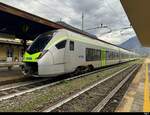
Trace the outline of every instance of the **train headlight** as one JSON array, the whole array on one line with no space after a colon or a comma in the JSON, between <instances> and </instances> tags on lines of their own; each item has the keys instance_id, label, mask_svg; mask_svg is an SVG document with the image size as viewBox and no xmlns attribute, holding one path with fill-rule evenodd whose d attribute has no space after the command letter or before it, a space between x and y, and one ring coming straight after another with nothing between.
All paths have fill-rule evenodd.
<instances>
[{"instance_id":1,"label":"train headlight","mask_svg":"<svg viewBox=\"0 0 150 115\"><path fill-rule=\"evenodd\" d=\"M48 51L49 50L46 50L42 51L42 52L37 59L39 59L43 57Z\"/></svg>"}]
</instances>

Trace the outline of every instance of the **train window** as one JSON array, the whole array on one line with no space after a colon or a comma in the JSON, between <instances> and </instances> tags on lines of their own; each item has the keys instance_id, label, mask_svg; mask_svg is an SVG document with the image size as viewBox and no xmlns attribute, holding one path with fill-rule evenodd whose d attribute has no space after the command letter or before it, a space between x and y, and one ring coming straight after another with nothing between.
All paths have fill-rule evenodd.
<instances>
[{"instance_id":1,"label":"train window","mask_svg":"<svg viewBox=\"0 0 150 115\"><path fill-rule=\"evenodd\" d=\"M109 51L106 51L106 59L109 60L110 59L109 55Z\"/></svg>"},{"instance_id":2,"label":"train window","mask_svg":"<svg viewBox=\"0 0 150 115\"><path fill-rule=\"evenodd\" d=\"M109 57L111 61L112 59L113 55L112 57L113 53L112 55L113 52L110 51Z\"/></svg>"},{"instance_id":3,"label":"train window","mask_svg":"<svg viewBox=\"0 0 150 115\"><path fill-rule=\"evenodd\" d=\"M57 49L61 49L65 48L66 44L66 40L59 42L56 46Z\"/></svg>"},{"instance_id":4,"label":"train window","mask_svg":"<svg viewBox=\"0 0 150 115\"><path fill-rule=\"evenodd\" d=\"M114 52L112 52L112 57L111 57L113 61L114 59Z\"/></svg>"},{"instance_id":5,"label":"train window","mask_svg":"<svg viewBox=\"0 0 150 115\"><path fill-rule=\"evenodd\" d=\"M116 51L115 56L116 61L118 57L116 56L118 55Z\"/></svg>"},{"instance_id":6,"label":"train window","mask_svg":"<svg viewBox=\"0 0 150 115\"><path fill-rule=\"evenodd\" d=\"M43 51L43 50L52 38L53 36L52 35L50 36L51 35L47 36L49 35L45 36L40 35L42 36L38 36L31 46L27 49L27 52L31 54Z\"/></svg>"},{"instance_id":7,"label":"train window","mask_svg":"<svg viewBox=\"0 0 150 115\"><path fill-rule=\"evenodd\" d=\"M74 51L74 42L72 41L70 41L70 51Z\"/></svg>"},{"instance_id":8,"label":"train window","mask_svg":"<svg viewBox=\"0 0 150 115\"><path fill-rule=\"evenodd\" d=\"M113 52L111 52L111 60L113 60Z\"/></svg>"},{"instance_id":9,"label":"train window","mask_svg":"<svg viewBox=\"0 0 150 115\"><path fill-rule=\"evenodd\" d=\"M86 48L86 61L97 61L101 60L101 50L94 49L88 48Z\"/></svg>"}]
</instances>

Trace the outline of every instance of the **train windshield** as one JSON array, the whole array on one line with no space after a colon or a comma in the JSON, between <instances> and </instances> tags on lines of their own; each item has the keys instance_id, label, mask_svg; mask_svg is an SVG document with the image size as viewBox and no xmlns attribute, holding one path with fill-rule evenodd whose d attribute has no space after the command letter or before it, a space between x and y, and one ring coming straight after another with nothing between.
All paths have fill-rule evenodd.
<instances>
[{"instance_id":1,"label":"train windshield","mask_svg":"<svg viewBox=\"0 0 150 115\"><path fill-rule=\"evenodd\" d=\"M30 54L37 53L43 51L46 46L50 41L53 37L55 32L53 32L55 31L51 32L47 34L43 34L37 37L34 42L33 42L31 46L30 45L28 49L27 50L27 52Z\"/></svg>"}]
</instances>

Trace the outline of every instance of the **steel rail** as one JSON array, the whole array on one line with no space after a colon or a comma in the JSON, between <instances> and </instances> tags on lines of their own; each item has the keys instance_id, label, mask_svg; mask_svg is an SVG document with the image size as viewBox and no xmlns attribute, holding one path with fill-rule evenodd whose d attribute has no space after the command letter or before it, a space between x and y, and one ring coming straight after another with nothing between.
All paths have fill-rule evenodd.
<instances>
[{"instance_id":1,"label":"steel rail","mask_svg":"<svg viewBox=\"0 0 150 115\"><path fill-rule=\"evenodd\" d=\"M111 99L120 89L129 79L133 74L139 67L138 65L133 71L129 73L127 77L120 82L108 95L95 107L91 112L100 112Z\"/></svg>"},{"instance_id":2,"label":"steel rail","mask_svg":"<svg viewBox=\"0 0 150 115\"><path fill-rule=\"evenodd\" d=\"M6 91L7 90L16 88L21 87L28 86L26 85L31 85L37 83L43 82L48 80L50 79L43 79L45 80L41 79L43 80L33 81L19 82L17 83L6 85L0 87L0 93L2 91ZM10 85L11 85L11 86L10 87Z\"/></svg>"},{"instance_id":3,"label":"steel rail","mask_svg":"<svg viewBox=\"0 0 150 115\"><path fill-rule=\"evenodd\" d=\"M103 69L97 70L87 73L73 77L61 80L48 84L44 85L29 89L15 93L6 95L0 97L0 101L12 98L16 96L18 96L28 93L38 90L48 87L56 85L62 82L63 81L69 81L80 78L86 76L96 73L106 70L110 69L111 68L113 67L107 67L109 68L105 68Z\"/></svg>"}]
</instances>

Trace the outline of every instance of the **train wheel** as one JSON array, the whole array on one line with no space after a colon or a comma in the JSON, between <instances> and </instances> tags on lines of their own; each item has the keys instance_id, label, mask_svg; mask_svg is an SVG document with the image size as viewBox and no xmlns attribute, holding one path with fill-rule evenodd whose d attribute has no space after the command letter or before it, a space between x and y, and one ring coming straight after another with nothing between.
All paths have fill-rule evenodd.
<instances>
[{"instance_id":1,"label":"train wheel","mask_svg":"<svg viewBox=\"0 0 150 115\"><path fill-rule=\"evenodd\" d=\"M94 70L94 69L93 65L89 65L88 68L88 70L89 72Z\"/></svg>"},{"instance_id":2,"label":"train wheel","mask_svg":"<svg viewBox=\"0 0 150 115\"><path fill-rule=\"evenodd\" d=\"M74 70L74 75L78 75L81 74L81 70L80 67L77 67L75 71Z\"/></svg>"}]
</instances>

